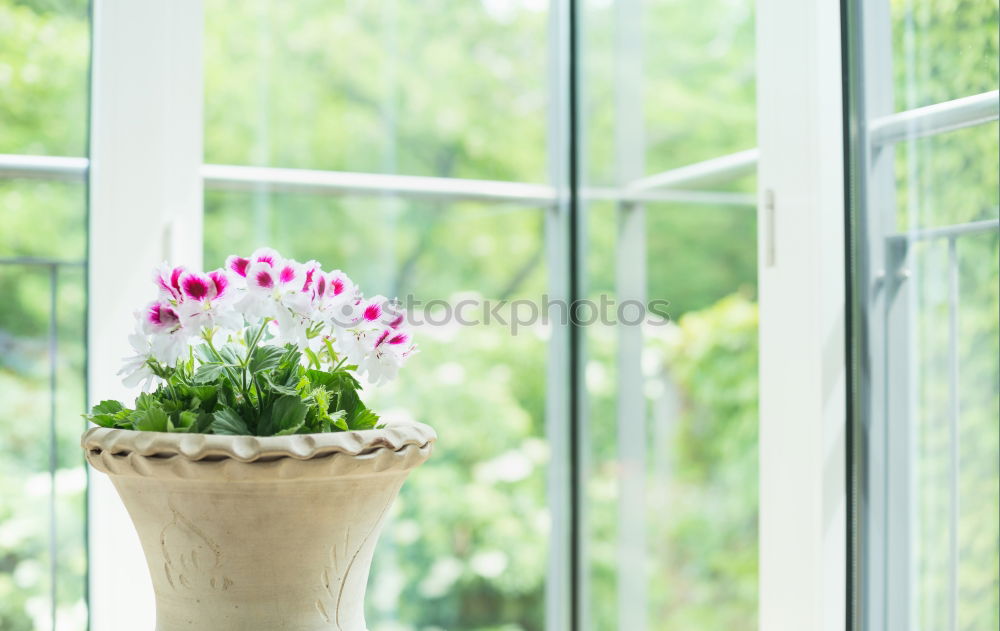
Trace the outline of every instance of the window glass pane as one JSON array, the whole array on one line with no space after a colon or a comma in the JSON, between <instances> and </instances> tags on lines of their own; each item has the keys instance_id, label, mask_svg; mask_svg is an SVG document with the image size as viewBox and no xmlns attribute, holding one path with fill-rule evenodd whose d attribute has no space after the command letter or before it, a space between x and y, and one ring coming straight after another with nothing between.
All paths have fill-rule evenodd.
<instances>
[{"instance_id":1,"label":"window glass pane","mask_svg":"<svg viewBox=\"0 0 1000 631\"><path fill-rule=\"evenodd\" d=\"M973 0L948 4L909 0L898 2L855 2L856 42L852 100L867 119L860 128L876 127L895 112L941 103L960 129L937 131L926 137L914 136L923 121L917 111L902 141L889 143L861 134L853 140L856 197L853 210L854 296L857 399L856 418L859 564L856 570L862 628L951 629L990 628L999 624L1000 468L1000 358L1000 147L995 112L1000 73L998 54L998 11L995 1ZM984 123L960 104L946 102L993 91L993 121Z\"/></svg>"},{"instance_id":2,"label":"window glass pane","mask_svg":"<svg viewBox=\"0 0 1000 631\"><path fill-rule=\"evenodd\" d=\"M484 325L483 300L540 300L547 279L543 251L543 210L505 204L443 203L373 198L345 198L284 193L268 195L209 191L206 195L206 266L220 265L226 254L268 244L300 260L314 259L345 270L370 294L411 297L423 302L415 311L427 320L414 331L421 349L393 384L368 392L371 406L388 419L429 422L440 433L433 457L407 481L378 549L369 586L367 619L370 629L540 629L543 625L549 514L545 497L548 451L544 435L545 375L548 329L535 322L515 331L495 320ZM457 322L454 311L463 300L471 304L460 313L466 322L481 321L475 327ZM509 323L509 311L500 312Z\"/></svg>"},{"instance_id":3,"label":"window glass pane","mask_svg":"<svg viewBox=\"0 0 1000 631\"><path fill-rule=\"evenodd\" d=\"M420 2L385 0L366 2L208 0L205 4L206 162L214 163L508 180L543 181L547 179L545 145L548 2L544 1Z\"/></svg>"},{"instance_id":4,"label":"window glass pane","mask_svg":"<svg viewBox=\"0 0 1000 631\"><path fill-rule=\"evenodd\" d=\"M678 201L614 202L586 200L586 297L595 302L613 299L617 308L636 298L670 315L666 323L650 312L640 327L624 311L608 308L608 321L584 327L586 401L585 410L585 621L590 629L754 629L757 615L757 355L755 164L752 157L743 169L723 174L712 172L697 181L651 191ZM755 147L754 2L733 1L627 0L616 2L587 2L583 20L583 146L587 147L584 186L625 188L636 180Z\"/></svg>"},{"instance_id":5,"label":"window glass pane","mask_svg":"<svg viewBox=\"0 0 1000 631\"><path fill-rule=\"evenodd\" d=\"M995 27L1000 9L994 0L956 0L949 2L930 0L881 0L891 13L892 31L891 40L892 74L895 96L895 109L900 111L956 99L997 89L997 59L1000 54L1000 35Z\"/></svg>"},{"instance_id":6,"label":"window glass pane","mask_svg":"<svg viewBox=\"0 0 1000 631\"><path fill-rule=\"evenodd\" d=\"M89 2L85 0L1 0L0 5L0 106L3 124L0 128L0 154L25 154L71 156L86 156L86 142L88 107L89 29Z\"/></svg>"},{"instance_id":7,"label":"window glass pane","mask_svg":"<svg viewBox=\"0 0 1000 631\"><path fill-rule=\"evenodd\" d=\"M16 178L0 173L0 207L3 217L0 241L0 349L0 561L0 629L14 631L83 630L87 626L85 515L86 474L79 446L85 391L85 309L86 189L83 178L52 181L44 173L21 173L31 178ZM10 154L5 161L16 163L20 156L86 156L89 55L89 3L84 0L0 0L0 154Z\"/></svg>"},{"instance_id":8,"label":"window glass pane","mask_svg":"<svg viewBox=\"0 0 1000 631\"><path fill-rule=\"evenodd\" d=\"M633 105L642 118L645 131L632 150L643 149L648 175L756 147L755 89L754 3L743 0L713 0L701 3L688 0L588 0L582 32L583 88L584 114L586 118L586 160L587 180L591 185L613 183L620 165L615 158L615 101L623 96L617 86L628 77L629 69L642 73L638 80L642 101ZM636 11L642 17L629 36L615 36L615 8ZM616 44L623 48L620 55L636 55L636 59L616 65L614 52ZM629 53L625 42L641 43L641 51Z\"/></svg>"}]
</instances>

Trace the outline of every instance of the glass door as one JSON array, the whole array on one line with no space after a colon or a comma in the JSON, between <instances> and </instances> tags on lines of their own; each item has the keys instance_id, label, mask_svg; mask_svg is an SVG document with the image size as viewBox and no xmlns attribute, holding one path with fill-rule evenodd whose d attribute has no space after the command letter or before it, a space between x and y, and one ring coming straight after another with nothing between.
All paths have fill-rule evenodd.
<instances>
[{"instance_id":1,"label":"glass door","mask_svg":"<svg viewBox=\"0 0 1000 631\"><path fill-rule=\"evenodd\" d=\"M1000 425L1000 332L998 251L1000 148L998 144L998 6L990 0L968 0L948 5L922 0L853 2L849 4L850 111L852 340L853 400L853 614L856 629L960 630L997 627L1000 608L997 591L1000 530Z\"/></svg>"},{"instance_id":2,"label":"glass door","mask_svg":"<svg viewBox=\"0 0 1000 631\"><path fill-rule=\"evenodd\" d=\"M754 3L635 0L584 3L495 1L415 5L393 0L361 4L205 1L204 67L205 81L205 266L220 266L226 254L268 245L300 260L315 259L346 270L374 292L411 302L425 322L417 331L423 350L397 384L378 394L381 409L435 425L441 436L436 456L409 483L374 564L368 617L371 628L564 629L574 620L578 628L668 629L751 621L756 617L756 288ZM563 317L570 297L585 301L573 322Z\"/></svg>"}]
</instances>

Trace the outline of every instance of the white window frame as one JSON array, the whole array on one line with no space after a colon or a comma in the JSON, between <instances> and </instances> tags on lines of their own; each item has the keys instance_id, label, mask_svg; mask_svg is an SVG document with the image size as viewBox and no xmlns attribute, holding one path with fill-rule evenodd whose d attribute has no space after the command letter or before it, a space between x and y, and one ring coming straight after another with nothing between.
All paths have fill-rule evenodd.
<instances>
[{"instance_id":1,"label":"white window frame","mask_svg":"<svg viewBox=\"0 0 1000 631\"><path fill-rule=\"evenodd\" d=\"M759 629L770 631L842 631L846 624L847 590L846 560L846 424L844 170L840 3L823 0L757 0L758 174L760 397Z\"/></svg>"},{"instance_id":2,"label":"white window frame","mask_svg":"<svg viewBox=\"0 0 1000 631\"><path fill-rule=\"evenodd\" d=\"M133 327L132 311L150 299L150 270L166 260L182 260L199 266L202 249L202 23L202 0L97 0L93 1L88 279L88 395L91 404L102 398L127 398L128 393L116 375L121 358L130 354L126 338ZM100 631L151 629L155 626L155 610L150 579L136 533L107 476L91 471L89 491L89 593L91 628Z\"/></svg>"}]
</instances>

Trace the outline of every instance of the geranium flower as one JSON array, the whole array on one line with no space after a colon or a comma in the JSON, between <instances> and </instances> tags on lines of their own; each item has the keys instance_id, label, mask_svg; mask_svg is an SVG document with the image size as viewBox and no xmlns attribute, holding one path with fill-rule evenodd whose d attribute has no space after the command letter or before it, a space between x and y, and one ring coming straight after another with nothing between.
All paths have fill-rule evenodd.
<instances>
[{"instance_id":1,"label":"geranium flower","mask_svg":"<svg viewBox=\"0 0 1000 631\"><path fill-rule=\"evenodd\" d=\"M158 380L152 369L165 376L186 357L190 346L202 343L205 335L224 331L227 342L248 340L246 327L267 324L267 334L257 337L259 344L294 344L315 362L331 361L330 368L345 366L377 385L396 377L400 366L417 350L404 326L406 319L398 301L390 301L381 295L365 300L352 280L341 269L326 273L316 260L301 264L269 248L260 248L247 257L229 256L223 268L206 273L163 264L153 274L159 297L136 314L137 330L128 338L135 354L126 358L120 373L127 386L141 385L148 391Z\"/></svg>"},{"instance_id":2,"label":"geranium flower","mask_svg":"<svg viewBox=\"0 0 1000 631\"><path fill-rule=\"evenodd\" d=\"M158 379L153 373L148 361L152 356L152 349L149 336L145 335L137 326L137 330L128 337L129 343L135 353L134 355L124 358L124 364L117 374L123 376L122 383L127 387L133 387L141 385L143 391L149 392Z\"/></svg>"},{"instance_id":3,"label":"geranium flower","mask_svg":"<svg viewBox=\"0 0 1000 631\"><path fill-rule=\"evenodd\" d=\"M175 308L167 302L159 301L155 301L149 304L144 312L141 322L142 329L146 334L161 333L171 333L175 332L181 328L180 318Z\"/></svg>"},{"instance_id":4,"label":"geranium flower","mask_svg":"<svg viewBox=\"0 0 1000 631\"><path fill-rule=\"evenodd\" d=\"M160 291L161 298L178 301L182 299L182 292L179 282L180 278L186 271L186 267L180 266L171 268L165 261L154 272L153 278L155 283Z\"/></svg>"},{"instance_id":5,"label":"geranium flower","mask_svg":"<svg viewBox=\"0 0 1000 631\"><path fill-rule=\"evenodd\" d=\"M227 257L225 265L225 270L233 274L235 278L245 280L247 276L248 270L252 263L266 263L273 266L277 264L281 259L280 255L274 250L270 248L259 248L250 257L245 258L234 255Z\"/></svg>"},{"instance_id":6,"label":"geranium flower","mask_svg":"<svg viewBox=\"0 0 1000 631\"><path fill-rule=\"evenodd\" d=\"M318 274L311 285L314 314L313 319L326 324L333 330L346 328L355 322L355 305L358 301L358 293L354 284L346 274L338 269L328 274Z\"/></svg>"},{"instance_id":7,"label":"geranium flower","mask_svg":"<svg viewBox=\"0 0 1000 631\"><path fill-rule=\"evenodd\" d=\"M149 338L142 346L145 355L167 365L173 365L187 346L192 329L186 328L182 322L179 310L166 301L153 301L142 313L136 313L137 323L137 334ZM135 349L138 340L129 339Z\"/></svg>"},{"instance_id":8,"label":"geranium flower","mask_svg":"<svg viewBox=\"0 0 1000 631\"><path fill-rule=\"evenodd\" d=\"M393 379L397 376L399 369L408 357L416 352L416 348L412 343L409 335L397 329L385 328L377 338L373 347L358 364L360 372L366 373L369 382L374 385L380 385Z\"/></svg>"},{"instance_id":9,"label":"geranium flower","mask_svg":"<svg viewBox=\"0 0 1000 631\"><path fill-rule=\"evenodd\" d=\"M178 281L184 298L178 305L177 310L186 328L196 331L218 327L235 331L243 326L243 318L233 307L234 289L226 272L220 268L206 274L189 272L182 275Z\"/></svg>"},{"instance_id":10,"label":"geranium flower","mask_svg":"<svg viewBox=\"0 0 1000 631\"><path fill-rule=\"evenodd\" d=\"M339 345L352 364L359 365L372 350L387 324L383 320L386 316L386 305L389 301L384 296L378 295L366 300L357 300L352 304L346 304L340 309L331 314L331 321L336 330Z\"/></svg>"},{"instance_id":11,"label":"geranium flower","mask_svg":"<svg viewBox=\"0 0 1000 631\"><path fill-rule=\"evenodd\" d=\"M279 259L275 261L263 260L251 262L246 271L246 294L237 307L252 317L277 317L279 308L288 296L300 293L304 275L301 265L291 260L285 261Z\"/></svg>"}]
</instances>

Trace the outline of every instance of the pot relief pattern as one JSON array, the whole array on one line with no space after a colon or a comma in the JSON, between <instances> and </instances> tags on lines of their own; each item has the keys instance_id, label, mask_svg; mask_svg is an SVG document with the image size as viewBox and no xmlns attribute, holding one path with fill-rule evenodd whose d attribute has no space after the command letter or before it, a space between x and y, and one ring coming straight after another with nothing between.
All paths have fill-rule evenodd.
<instances>
[{"instance_id":1,"label":"pot relief pattern","mask_svg":"<svg viewBox=\"0 0 1000 631\"><path fill-rule=\"evenodd\" d=\"M222 558L221 550L217 543L208 536L191 520L185 516L167 500L173 518L164 527L160 534L160 544L164 562L164 570L167 582L175 590L185 589L198 591L213 590L227 591L233 582L221 572Z\"/></svg>"},{"instance_id":2,"label":"pot relief pattern","mask_svg":"<svg viewBox=\"0 0 1000 631\"><path fill-rule=\"evenodd\" d=\"M341 607L345 597L350 598L345 592L349 578L358 558L371 538L378 530L386 513L396 497L393 493L372 523L362 529L349 527L345 529L343 540L334 542L330 549L330 564L324 569L320 578L323 589L323 596L315 601L315 608L326 623L335 623L338 630L342 630ZM361 537L352 537L352 533L361 533Z\"/></svg>"}]
</instances>

